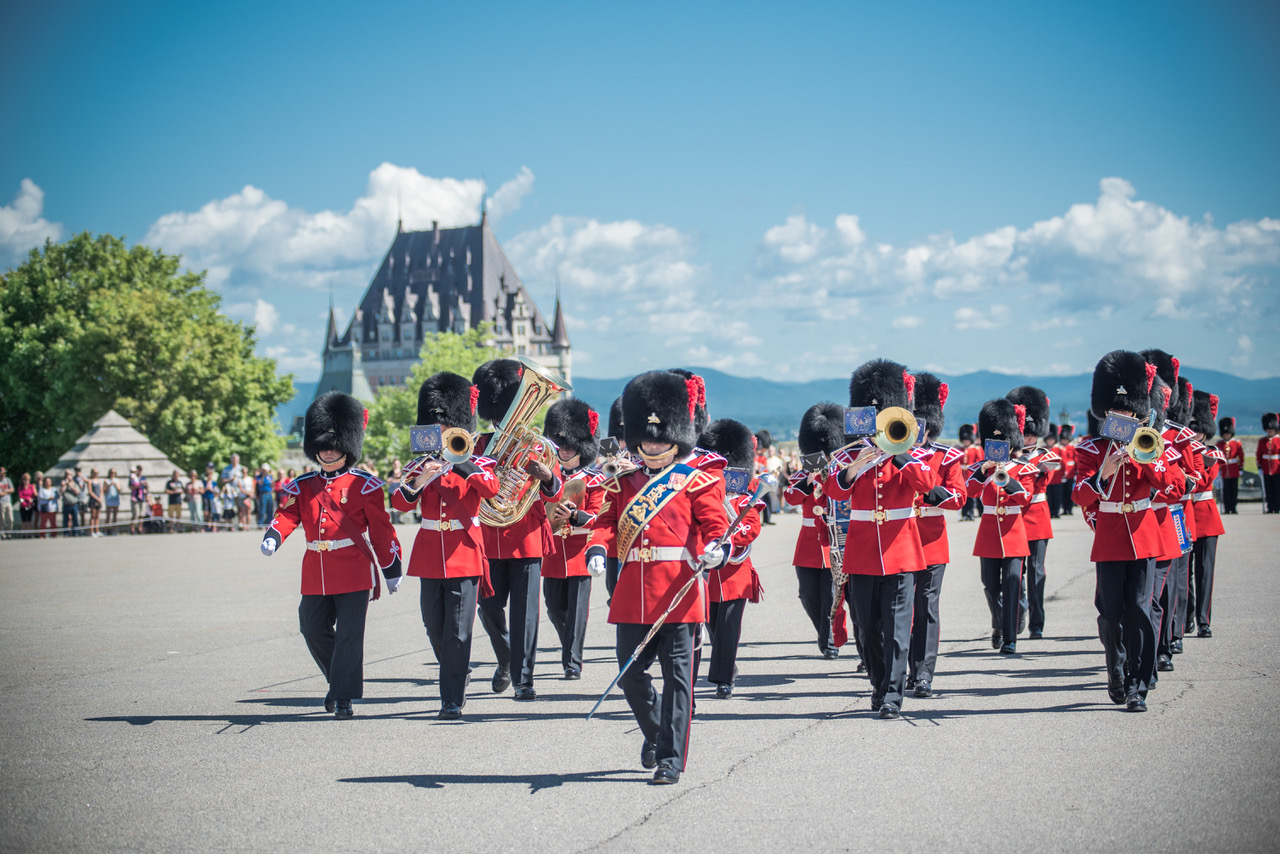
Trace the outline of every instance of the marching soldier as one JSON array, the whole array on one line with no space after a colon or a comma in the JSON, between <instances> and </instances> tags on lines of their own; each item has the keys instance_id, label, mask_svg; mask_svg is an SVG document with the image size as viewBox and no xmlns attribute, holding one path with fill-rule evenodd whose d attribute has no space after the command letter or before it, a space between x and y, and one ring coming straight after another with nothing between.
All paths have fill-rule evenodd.
<instances>
[{"instance_id":1,"label":"marching soldier","mask_svg":"<svg viewBox=\"0 0 1280 854\"><path fill-rule=\"evenodd\" d=\"M912 690L915 698L931 697L940 637L940 594L949 552L945 511L960 509L967 498L962 450L936 442L944 425L944 406L949 393L948 385L931 373L922 372L915 375L914 416L925 425L926 441L912 454L938 473L939 484L917 499L918 529L926 568L916 573L907 683L905 687Z\"/></svg>"},{"instance_id":2,"label":"marching soldier","mask_svg":"<svg viewBox=\"0 0 1280 854\"><path fill-rule=\"evenodd\" d=\"M1264 513L1280 513L1280 413L1265 413L1262 419L1262 427L1266 435L1259 440L1255 454L1258 472L1262 481L1264 500Z\"/></svg>"},{"instance_id":3,"label":"marching soldier","mask_svg":"<svg viewBox=\"0 0 1280 854\"><path fill-rule=\"evenodd\" d=\"M709 610L708 626L712 647L707 678L709 682L716 685L716 699L728 699L732 694L738 669L736 662L746 602L759 602L763 589L750 556L751 545L760 533L762 501L757 501L743 516L730 538L728 560L720 571L711 573L708 580ZM743 423L728 419L722 419L711 423L698 439L701 446L725 458L727 463L726 474L735 474L735 489L730 489L727 477L724 506L727 518L733 521L746 506L759 481L754 474L755 438Z\"/></svg>"},{"instance_id":4,"label":"marching soldier","mask_svg":"<svg viewBox=\"0 0 1280 854\"><path fill-rule=\"evenodd\" d=\"M1031 386L1022 386L1010 391L1006 398L1025 409L1022 461L1036 469L1030 499L1022 515L1029 551L1024 564L1024 584L1017 625L1019 635L1025 625L1030 629L1029 639L1042 639L1045 620L1044 591L1046 578L1045 563L1048 541L1053 538L1053 529L1047 499L1049 477L1061 469L1061 459L1056 452L1039 445L1039 441L1048 434L1051 402L1044 390Z\"/></svg>"},{"instance_id":5,"label":"marching soldier","mask_svg":"<svg viewBox=\"0 0 1280 854\"><path fill-rule=\"evenodd\" d=\"M489 564L489 574L494 594L480 599L480 621L490 639L498 663L491 686L495 693L503 693L514 679L516 700L527 701L537 698L533 683L539 616L539 582L542 558L555 545L543 501L557 501L563 486L558 471L535 459L528 459L525 471L538 482L541 500L533 502L523 517L507 528L482 524L484 548ZM479 391L477 414L497 426L511 407L522 384L524 366L516 359L495 359L481 365L472 376ZM487 432L476 441L475 454L484 454L496 434ZM510 628L504 610L510 600Z\"/></svg>"},{"instance_id":6,"label":"marching soldier","mask_svg":"<svg viewBox=\"0 0 1280 854\"><path fill-rule=\"evenodd\" d=\"M1152 591L1153 562L1163 549L1159 525L1150 507L1153 490L1173 496L1183 487L1179 473L1169 465L1169 450L1151 462L1138 462L1113 440L1091 437L1077 447L1077 477L1072 498L1093 515L1094 541L1090 557L1096 564L1097 586L1095 601L1099 614L1099 635L1105 650L1109 698L1133 712L1146 711L1146 695L1155 666L1155 633L1149 607ZM1149 416L1149 395L1156 372L1140 354L1120 350L1106 354L1095 368L1091 392L1091 411L1100 421L1112 412L1141 420Z\"/></svg>"},{"instance_id":7,"label":"marching soldier","mask_svg":"<svg viewBox=\"0 0 1280 854\"><path fill-rule=\"evenodd\" d=\"M420 606L423 623L439 666L439 686L442 705L437 717L446 720L460 720L466 701L465 691L469 682L472 636L479 595L491 595L478 512L482 499L493 497L499 491L492 460L474 455L467 461L446 465L440 460L426 462L416 473L405 477L400 488L392 496L392 506L403 512L418 510L422 518L410 557L408 575L421 579ZM417 423L474 432L477 390L464 376L442 371L425 380L419 389Z\"/></svg>"},{"instance_id":8,"label":"marching soldier","mask_svg":"<svg viewBox=\"0 0 1280 854\"><path fill-rule=\"evenodd\" d=\"M831 621L834 599L825 511L826 500L821 487L821 469L803 469L791 475L782 499L788 504L801 507L801 524L793 557L802 607L814 626L820 653L827 659L837 659L839 652ZM818 403L805 412L799 427L798 444L800 453L806 457L821 454L828 459L844 442L844 409L835 403ZM845 612L842 607L837 618L843 620Z\"/></svg>"},{"instance_id":9,"label":"marching soldier","mask_svg":"<svg viewBox=\"0 0 1280 854\"><path fill-rule=\"evenodd\" d=\"M958 439L964 455L963 466L966 472L983 460L982 449L975 442L975 425L966 423L961 425L958 432ZM967 497L961 512L961 521L973 521L979 517L982 511L979 499L975 497Z\"/></svg>"},{"instance_id":10,"label":"marching soldier","mask_svg":"<svg viewBox=\"0 0 1280 854\"><path fill-rule=\"evenodd\" d=\"M299 623L308 648L329 685L323 706L339 720L353 717L352 700L363 698L363 660L365 625L369 601L380 596L379 568L393 594L401 583L401 548L387 512L381 481L355 466L361 457L363 433L369 415L359 400L338 392L329 392L318 397L308 408L304 420L304 452L321 470L302 475L287 486L283 500L261 543L261 552L269 557L300 524L305 531L307 552L303 555Z\"/></svg>"},{"instance_id":11,"label":"marching soldier","mask_svg":"<svg viewBox=\"0 0 1280 854\"><path fill-rule=\"evenodd\" d=\"M583 665L583 648L588 617L592 577L587 568L585 553L595 518L604 500L603 475L591 467L598 455L598 414L580 399L566 398L554 403L546 414L544 434L558 446L558 456L564 479L562 498L550 512L549 517L556 540L556 550L543 558L541 572L548 615L560 638L562 650L561 661L566 679L579 680Z\"/></svg>"},{"instance_id":12,"label":"marching soldier","mask_svg":"<svg viewBox=\"0 0 1280 854\"><path fill-rule=\"evenodd\" d=\"M915 509L916 494L928 493L937 483L937 473L906 451L891 457L867 439L834 455L822 488L831 500L849 500L850 520L845 545L843 569L848 576L847 596L854 613L854 622L872 688L871 707L883 719L899 718L908 664L915 574L925 568ZM878 412L889 407L911 408L911 388L915 381L900 364L880 359L865 363L853 372L850 385L850 407L874 406Z\"/></svg>"},{"instance_id":13,"label":"marching soldier","mask_svg":"<svg viewBox=\"0 0 1280 854\"><path fill-rule=\"evenodd\" d=\"M1203 447L1201 451L1206 470L1201 487L1192 497L1191 507L1194 513L1197 536L1191 558L1191 572L1188 601L1188 625L1194 618L1197 629L1197 637L1206 638L1213 636L1210 625L1213 583L1218 537L1225 533L1212 490L1212 484L1223 461L1220 454L1214 449ZM1189 426L1195 434L1197 443L1206 444L1213 438L1219 400L1217 396L1195 389L1193 396L1192 416Z\"/></svg>"},{"instance_id":14,"label":"marching soldier","mask_svg":"<svg viewBox=\"0 0 1280 854\"><path fill-rule=\"evenodd\" d=\"M985 460L967 469L967 492L972 497L981 497L983 509L972 553L980 559L981 576L992 619L992 647L1007 655L1016 653L1023 564L1030 550L1022 514L1031 501L1038 469L1015 458L1022 448L1026 415L1025 408L1004 398L987 401L979 413L978 430L981 441L1009 442L1010 463Z\"/></svg>"},{"instance_id":15,"label":"marching soldier","mask_svg":"<svg viewBox=\"0 0 1280 854\"><path fill-rule=\"evenodd\" d=\"M703 583L695 581L679 602L674 599L694 573L723 564L725 553L717 542L729 525L723 504L723 486L719 479L690 465L695 438L693 418L697 399L697 384L668 371L652 371L633 378L622 393L627 445L640 454L645 467L607 480L602 488L607 492L588 550L588 567L603 568L608 543L615 540L621 568L610 606L609 622L617 626L617 659L622 666L668 608L671 612L618 682L643 733L641 764L645 769L656 767L653 784L676 783L685 766L692 709L694 643L707 613ZM660 699L647 672L657 658L664 676ZM697 552L702 541L708 543L704 552Z\"/></svg>"},{"instance_id":16,"label":"marching soldier","mask_svg":"<svg viewBox=\"0 0 1280 854\"><path fill-rule=\"evenodd\" d=\"M1180 377L1178 381L1178 392L1170 406L1166 420L1166 441L1172 444L1181 457L1179 462L1185 481L1184 491L1180 499L1187 537L1193 545L1199 535L1192 503L1193 495L1205 489L1211 490L1211 483L1206 483L1204 462L1200 452L1202 445L1195 440L1194 433L1189 427L1194 390L1190 382ZM1184 632L1195 629L1187 627L1191 564L1190 547L1174 561L1170 571L1172 580L1170 601L1172 612L1169 627L1172 637L1169 650L1174 653L1182 653Z\"/></svg>"},{"instance_id":17,"label":"marching soldier","mask_svg":"<svg viewBox=\"0 0 1280 854\"><path fill-rule=\"evenodd\" d=\"M1156 666L1149 688L1154 690L1160 672L1172 671L1172 619L1174 590L1175 586L1171 574L1174 564L1182 555L1177 521L1170 509L1180 506L1180 498L1185 489L1152 496L1151 507L1160 528L1162 547L1153 564L1152 593L1150 604L1151 620L1156 632L1157 651ZM1172 398L1172 390L1157 374L1153 379L1148 399L1150 408L1149 423L1152 428L1164 434L1167 411ZM1185 472L1180 472L1185 462L1178 451L1170 450L1166 457L1172 473L1176 467L1185 481Z\"/></svg>"},{"instance_id":18,"label":"marching soldier","mask_svg":"<svg viewBox=\"0 0 1280 854\"><path fill-rule=\"evenodd\" d=\"M1242 444L1235 438L1236 426L1235 417L1224 417L1219 420L1218 427L1220 438L1216 445L1224 459L1221 470L1222 485L1223 512L1227 514L1237 514L1237 507L1239 480L1244 469L1245 458Z\"/></svg>"}]
</instances>

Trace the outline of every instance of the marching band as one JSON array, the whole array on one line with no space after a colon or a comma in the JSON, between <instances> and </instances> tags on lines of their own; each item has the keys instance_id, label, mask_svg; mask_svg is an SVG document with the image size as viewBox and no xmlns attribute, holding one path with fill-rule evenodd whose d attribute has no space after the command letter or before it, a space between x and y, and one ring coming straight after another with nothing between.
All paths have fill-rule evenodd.
<instances>
[{"instance_id":1,"label":"marching band","mask_svg":"<svg viewBox=\"0 0 1280 854\"><path fill-rule=\"evenodd\" d=\"M722 701L735 696L738 647L748 603L759 601L764 589L749 553L762 528L763 492L774 484L758 462L759 435L737 420L710 420L703 378L685 369L650 371L631 379L609 409L605 432L595 409L570 396L549 405L542 432L531 423L549 401L572 389L524 357L490 360L469 379L446 371L428 378L419 389L417 424L446 437L443 450L416 459L390 498L392 508L422 517L405 568L378 479L357 467L367 413L355 399L335 392L317 398L305 418L304 450L322 471L294 480L261 544L269 557L298 526L306 532L299 628L328 685L323 707L341 720L354 716L351 700L362 697L364 624L370 601L417 577L423 624L439 666L440 720L462 721L471 677L471 635L477 614L498 658L491 690L532 701L541 593L560 643L564 679L582 678L592 580L605 575L619 671L615 679L643 735L640 763L659 785L677 782L686 766L704 639L710 648L706 678ZM1212 485L1221 473L1225 514L1234 513L1244 458L1232 418L1218 418L1219 398L1190 385L1171 354L1154 350L1108 352L1094 368L1087 433L1077 443L1073 424L1053 425L1045 391L1026 385L983 404L976 420L958 427L959 446L941 442L948 384L888 360L872 359L851 372L848 405L820 401L801 415L798 432L802 469L789 475L781 499L801 517L793 558L801 607L813 625L819 657L836 660L850 637L869 682L871 711L884 720L901 717L905 698L930 699L939 664L941 579L951 560L946 517L979 521L973 548L991 614L993 650L1017 656L1020 636L1039 641L1046 631L1046 554L1056 521L1077 506L1093 538L1098 626L1110 701L1141 713L1160 672L1172 670L1185 632L1211 638L1213 576L1223 527ZM1257 454L1268 513L1280 510L1280 417L1268 413ZM496 427L475 437L477 416ZM648 672L659 663L660 689Z\"/></svg>"}]
</instances>

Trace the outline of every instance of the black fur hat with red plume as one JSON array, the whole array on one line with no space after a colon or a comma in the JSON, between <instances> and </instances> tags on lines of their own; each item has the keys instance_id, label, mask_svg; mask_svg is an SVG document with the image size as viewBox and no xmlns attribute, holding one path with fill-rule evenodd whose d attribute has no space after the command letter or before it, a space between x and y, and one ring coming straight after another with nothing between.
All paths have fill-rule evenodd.
<instances>
[{"instance_id":1,"label":"black fur hat with red plume","mask_svg":"<svg viewBox=\"0 0 1280 854\"><path fill-rule=\"evenodd\" d=\"M863 364L852 373L849 388L850 398L849 407L874 406L878 412L890 407L913 408L909 384L914 385L914 381L901 364L883 359L874 359Z\"/></svg>"},{"instance_id":2,"label":"black fur hat with red plume","mask_svg":"<svg viewBox=\"0 0 1280 854\"><path fill-rule=\"evenodd\" d=\"M590 466L599 454L599 442L596 435L598 428L598 414L583 401L576 398L564 398L551 405L546 414L543 431L545 436L559 447L573 449L580 457L580 467Z\"/></svg>"},{"instance_id":3,"label":"black fur hat with red plume","mask_svg":"<svg viewBox=\"0 0 1280 854\"><path fill-rule=\"evenodd\" d=\"M368 412L363 403L351 396L337 391L330 391L319 396L308 407L304 420L303 449L307 458L319 464L318 453L329 450L338 451L346 456L346 466L351 467L359 462L362 452L363 437L368 418Z\"/></svg>"},{"instance_id":4,"label":"black fur hat with red plume","mask_svg":"<svg viewBox=\"0 0 1280 854\"><path fill-rule=\"evenodd\" d=\"M440 372L428 378L421 384L418 397L417 425L439 424L448 427L457 427L473 433L476 427L476 412L479 394L475 386L464 377L452 372Z\"/></svg>"},{"instance_id":5,"label":"black fur hat with red plume","mask_svg":"<svg viewBox=\"0 0 1280 854\"><path fill-rule=\"evenodd\" d=\"M1024 447L1025 408L1005 398L987 401L982 407L978 422L979 434L984 444L988 439L1009 442L1011 454L1020 450Z\"/></svg>"},{"instance_id":6,"label":"black fur hat with red plume","mask_svg":"<svg viewBox=\"0 0 1280 854\"><path fill-rule=\"evenodd\" d=\"M1105 354L1094 369L1089 410L1102 422L1109 411L1125 411L1144 421L1150 412L1149 394L1159 369L1153 366L1148 372L1148 361L1141 355L1133 351L1118 350Z\"/></svg>"},{"instance_id":7,"label":"black fur hat with red plume","mask_svg":"<svg viewBox=\"0 0 1280 854\"><path fill-rule=\"evenodd\" d=\"M1050 420L1050 400L1045 392L1040 388L1027 385L1018 387L1010 391L1005 397L1010 401L1025 408L1024 435L1038 439L1042 438L1047 434Z\"/></svg>"},{"instance_id":8,"label":"black fur hat with red plume","mask_svg":"<svg viewBox=\"0 0 1280 854\"><path fill-rule=\"evenodd\" d=\"M686 369L676 368L669 371L692 383L696 388L696 398L694 414L694 424L695 432L700 435L706 428L710 420L707 405L705 383L704 378Z\"/></svg>"},{"instance_id":9,"label":"black fur hat with red plume","mask_svg":"<svg viewBox=\"0 0 1280 854\"><path fill-rule=\"evenodd\" d=\"M926 440L935 441L940 435L945 422L944 413L944 406L949 393L949 386L934 374L926 372L919 372L914 375L914 403L913 414L916 418L925 420Z\"/></svg>"},{"instance_id":10,"label":"black fur hat with red plume","mask_svg":"<svg viewBox=\"0 0 1280 854\"><path fill-rule=\"evenodd\" d=\"M1170 407L1176 407L1180 401L1179 375L1180 369L1180 361L1162 349L1148 349L1141 351L1140 355L1149 363L1155 366L1157 374L1160 378L1171 390Z\"/></svg>"},{"instance_id":11,"label":"black fur hat with red plume","mask_svg":"<svg viewBox=\"0 0 1280 854\"><path fill-rule=\"evenodd\" d=\"M638 452L643 441L677 445L677 458L684 457L691 453L697 438L694 426L694 415L698 393L697 384L691 379L685 379L675 372L660 370L643 373L633 378L624 389L622 403L625 440L631 450Z\"/></svg>"},{"instance_id":12,"label":"black fur hat with red plume","mask_svg":"<svg viewBox=\"0 0 1280 854\"><path fill-rule=\"evenodd\" d=\"M480 417L496 425L500 423L513 403L523 378L523 367L517 359L501 358L488 361L477 368L471 380L479 390L477 413Z\"/></svg>"},{"instance_id":13,"label":"black fur hat with red plume","mask_svg":"<svg viewBox=\"0 0 1280 854\"><path fill-rule=\"evenodd\" d=\"M1192 384L1184 377L1178 377L1178 387L1172 394L1173 401L1166 414L1166 419L1181 426L1187 426L1192 416L1192 408L1194 389Z\"/></svg>"},{"instance_id":14,"label":"black fur hat with red plume","mask_svg":"<svg viewBox=\"0 0 1280 854\"><path fill-rule=\"evenodd\" d=\"M1189 427L1196 432L1203 433L1206 442L1214 437L1216 428L1216 419L1218 404L1218 396L1198 389L1193 391L1193 401Z\"/></svg>"},{"instance_id":15,"label":"black fur hat with red plume","mask_svg":"<svg viewBox=\"0 0 1280 854\"><path fill-rule=\"evenodd\" d=\"M798 441L799 450L802 455L821 453L829 455L845 444L844 433L844 408L835 403L823 402L811 406L804 414L799 428Z\"/></svg>"}]
</instances>

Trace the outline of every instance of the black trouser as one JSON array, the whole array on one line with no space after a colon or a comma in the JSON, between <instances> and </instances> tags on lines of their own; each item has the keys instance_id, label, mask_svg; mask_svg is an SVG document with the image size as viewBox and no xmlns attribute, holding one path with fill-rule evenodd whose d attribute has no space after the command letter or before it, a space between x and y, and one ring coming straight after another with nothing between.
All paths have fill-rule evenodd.
<instances>
[{"instance_id":1,"label":"black trouser","mask_svg":"<svg viewBox=\"0 0 1280 854\"><path fill-rule=\"evenodd\" d=\"M1190 551L1173 560L1168 583L1170 588L1170 640L1181 640L1184 636L1186 623L1190 565Z\"/></svg>"},{"instance_id":2,"label":"black trouser","mask_svg":"<svg viewBox=\"0 0 1280 854\"><path fill-rule=\"evenodd\" d=\"M1017 638L1018 607L1020 602L1021 576L1024 558L1020 556L1001 558L980 557L981 577L992 619L992 629L1000 632L1004 643L1015 643Z\"/></svg>"},{"instance_id":3,"label":"black trouser","mask_svg":"<svg viewBox=\"0 0 1280 854\"><path fill-rule=\"evenodd\" d=\"M886 703L901 708L909 654L915 573L898 573L886 576L848 575L847 600L855 615L856 630L861 642L860 652L866 665L874 696L878 696Z\"/></svg>"},{"instance_id":4,"label":"black trouser","mask_svg":"<svg viewBox=\"0 0 1280 854\"><path fill-rule=\"evenodd\" d=\"M1218 536L1200 537L1194 543L1191 562L1194 590L1189 598L1190 608L1197 625L1202 628L1210 625L1213 583L1216 560L1216 549Z\"/></svg>"},{"instance_id":5,"label":"black trouser","mask_svg":"<svg viewBox=\"0 0 1280 854\"><path fill-rule=\"evenodd\" d=\"M1046 486L1046 500L1050 512L1051 518L1057 518L1061 515L1063 498L1061 483L1051 483Z\"/></svg>"},{"instance_id":6,"label":"black trouser","mask_svg":"<svg viewBox=\"0 0 1280 854\"><path fill-rule=\"evenodd\" d=\"M329 685L329 695L335 699L358 699L363 697L363 649L366 618L370 592L364 590L332 595L303 595L299 607L299 625L309 650Z\"/></svg>"},{"instance_id":7,"label":"black trouser","mask_svg":"<svg viewBox=\"0 0 1280 854\"><path fill-rule=\"evenodd\" d=\"M733 685L735 676L736 660L741 633L741 627L747 598L710 603L710 619L708 626L712 647L707 678L710 683Z\"/></svg>"},{"instance_id":8,"label":"black trouser","mask_svg":"<svg viewBox=\"0 0 1280 854\"><path fill-rule=\"evenodd\" d=\"M439 666L439 689L442 703L464 704L467 676L469 672L473 627L476 611L480 577L458 577L445 579L421 578L420 606L424 626Z\"/></svg>"},{"instance_id":9,"label":"black trouser","mask_svg":"<svg viewBox=\"0 0 1280 854\"><path fill-rule=\"evenodd\" d=\"M512 681L518 686L532 686L535 661L539 618L539 587L541 558L489 559L490 580L496 595L479 600L479 614L481 623L490 639L499 667L509 669ZM509 597L510 601L511 626L509 633L504 610Z\"/></svg>"},{"instance_id":10,"label":"black trouser","mask_svg":"<svg viewBox=\"0 0 1280 854\"><path fill-rule=\"evenodd\" d=\"M1238 477L1232 478L1222 477L1222 493L1224 513L1235 514L1237 511L1239 481Z\"/></svg>"},{"instance_id":11,"label":"black trouser","mask_svg":"<svg viewBox=\"0 0 1280 854\"><path fill-rule=\"evenodd\" d=\"M1153 564L1152 595L1150 599L1149 609L1152 626L1157 633L1157 657L1171 655L1170 643L1172 638L1169 621L1171 617L1171 593L1170 574L1173 562L1169 560L1156 560ZM1158 672L1153 674L1153 679L1158 679Z\"/></svg>"},{"instance_id":12,"label":"black trouser","mask_svg":"<svg viewBox=\"0 0 1280 854\"><path fill-rule=\"evenodd\" d=\"M969 496L966 500L961 511L961 518L971 520L976 518L981 515L981 504L978 498Z\"/></svg>"},{"instance_id":13,"label":"black trouser","mask_svg":"<svg viewBox=\"0 0 1280 854\"><path fill-rule=\"evenodd\" d=\"M825 654L830 650L837 649L834 642L831 620L831 614L834 603L833 581L830 569L796 566L795 569L799 588L798 597L817 634L817 641L820 651Z\"/></svg>"},{"instance_id":14,"label":"black trouser","mask_svg":"<svg viewBox=\"0 0 1280 854\"><path fill-rule=\"evenodd\" d=\"M700 623L666 623L661 627L621 678L619 684L645 738L657 746L656 755L659 765L677 770L683 770L687 760L687 751L692 707L693 655L694 639L700 632ZM620 667L627 661L651 626L640 624L618 624L616 653ZM659 662L663 679L663 691L660 699L647 671L656 658Z\"/></svg>"},{"instance_id":15,"label":"black trouser","mask_svg":"<svg viewBox=\"0 0 1280 854\"><path fill-rule=\"evenodd\" d=\"M1074 478L1069 479L1064 479L1061 483L1062 507L1061 511L1063 515L1073 515L1075 505L1072 496L1074 485Z\"/></svg>"},{"instance_id":16,"label":"black trouser","mask_svg":"<svg viewBox=\"0 0 1280 854\"><path fill-rule=\"evenodd\" d=\"M561 662L563 667L581 672L583 665L583 649L588 616L592 577L588 575L563 578L543 578L543 589L549 618L558 633L562 649Z\"/></svg>"},{"instance_id":17,"label":"black trouser","mask_svg":"<svg viewBox=\"0 0 1280 854\"><path fill-rule=\"evenodd\" d=\"M1265 511L1271 513L1276 513L1280 512L1280 473L1275 474L1262 474L1261 476L1265 501Z\"/></svg>"},{"instance_id":18,"label":"black trouser","mask_svg":"<svg viewBox=\"0 0 1280 854\"><path fill-rule=\"evenodd\" d=\"M914 598L908 671L909 677L919 683L930 684L934 676L940 637L940 594L946 564L937 564L915 574L914 589Z\"/></svg>"},{"instance_id":19,"label":"black trouser","mask_svg":"<svg viewBox=\"0 0 1280 854\"><path fill-rule=\"evenodd\" d=\"M1044 596L1046 580L1045 561L1048 539L1029 541L1030 554L1024 561L1026 581L1020 604L1028 610L1028 630L1043 632L1045 621Z\"/></svg>"},{"instance_id":20,"label":"black trouser","mask_svg":"<svg viewBox=\"0 0 1280 854\"><path fill-rule=\"evenodd\" d=\"M1104 648L1108 673L1122 681L1126 696L1137 695L1145 699L1155 668L1155 630L1151 623L1150 608L1155 558L1141 560L1097 562L1095 604L1098 611L1099 636Z\"/></svg>"}]
</instances>

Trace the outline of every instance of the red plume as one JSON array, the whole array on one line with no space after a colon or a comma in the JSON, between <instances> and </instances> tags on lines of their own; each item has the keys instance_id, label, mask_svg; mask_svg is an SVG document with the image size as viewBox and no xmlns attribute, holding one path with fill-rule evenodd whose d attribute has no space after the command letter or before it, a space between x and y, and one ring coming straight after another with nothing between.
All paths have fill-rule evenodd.
<instances>
[{"instance_id":1,"label":"red plume","mask_svg":"<svg viewBox=\"0 0 1280 854\"><path fill-rule=\"evenodd\" d=\"M1026 407L1019 404L1014 406L1020 434L1025 431L1026 411Z\"/></svg>"},{"instance_id":2,"label":"red plume","mask_svg":"<svg viewBox=\"0 0 1280 854\"><path fill-rule=\"evenodd\" d=\"M753 450L758 450L759 446L759 440L754 434L752 437Z\"/></svg>"},{"instance_id":3,"label":"red plume","mask_svg":"<svg viewBox=\"0 0 1280 854\"><path fill-rule=\"evenodd\" d=\"M523 375L524 366L522 364L517 366L517 377L522 379Z\"/></svg>"},{"instance_id":4,"label":"red plume","mask_svg":"<svg viewBox=\"0 0 1280 854\"><path fill-rule=\"evenodd\" d=\"M685 380L688 400L688 411L690 419L693 420L698 399L699 383L697 376Z\"/></svg>"},{"instance_id":5,"label":"red plume","mask_svg":"<svg viewBox=\"0 0 1280 854\"><path fill-rule=\"evenodd\" d=\"M1147 391L1149 394L1153 386L1154 381L1157 375L1157 369L1155 365L1150 362L1146 363Z\"/></svg>"},{"instance_id":6,"label":"red plume","mask_svg":"<svg viewBox=\"0 0 1280 854\"><path fill-rule=\"evenodd\" d=\"M904 383L907 391L908 401L912 402L914 397L915 377L910 374L904 369L903 374Z\"/></svg>"},{"instance_id":7,"label":"red plume","mask_svg":"<svg viewBox=\"0 0 1280 854\"><path fill-rule=\"evenodd\" d=\"M589 432L591 436L597 435L599 417L598 413L593 409L589 408L587 413Z\"/></svg>"},{"instance_id":8,"label":"red plume","mask_svg":"<svg viewBox=\"0 0 1280 854\"><path fill-rule=\"evenodd\" d=\"M1163 403L1163 408L1166 412L1170 404L1171 394L1172 390L1168 386L1162 387Z\"/></svg>"},{"instance_id":9,"label":"red plume","mask_svg":"<svg viewBox=\"0 0 1280 854\"><path fill-rule=\"evenodd\" d=\"M1211 418L1217 419L1219 400L1219 396L1211 394L1209 398L1211 413Z\"/></svg>"},{"instance_id":10,"label":"red plume","mask_svg":"<svg viewBox=\"0 0 1280 854\"><path fill-rule=\"evenodd\" d=\"M697 403L705 409L706 407L706 403L705 382L704 378L698 375L694 375L692 379L696 381L698 390L697 399Z\"/></svg>"},{"instance_id":11,"label":"red plume","mask_svg":"<svg viewBox=\"0 0 1280 854\"><path fill-rule=\"evenodd\" d=\"M472 416L476 414L479 395L479 388L473 384L469 390L470 402L470 408Z\"/></svg>"},{"instance_id":12,"label":"red plume","mask_svg":"<svg viewBox=\"0 0 1280 854\"><path fill-rule=\"evenodd\" d=\"M939 385L938 395L939 409L944 408L947 399L949 395L949 387L947 383L943 382Z\"/></svg>"},{"instance_id":13,"label":"red plume","mask_svg":"<svg viewBox=\"0 0 1280 854\"><path fill-rule=\"evenodd\" d=\"M363 410L363 422L362 429L367 429L367 425L369 420L369 411L367 408Z\"/></svg>"},{"instance_id":14,"label":"red plume","mask_svg":"<svg viewBox=\"0 0 1280 854\"><path fill-rule=\"evenodd\" d=\"M1180 361L1175 357L1171 357L1171 361L1173 366L1174 372L1174 377L1173 377L1175 384L1178 380L1180 368Z\"/></svg>"},{"instance_id":15,"label":"red plume","mask_svg":"<svg viewBox=\"0 0 1280 854\"><path fill-rule=\"evenodd\" d=\"M1188 381L1186 385L1186 399L1189 401L1193 401L1194 389L1191 383Z\"/></svg>"}]
</instances>

